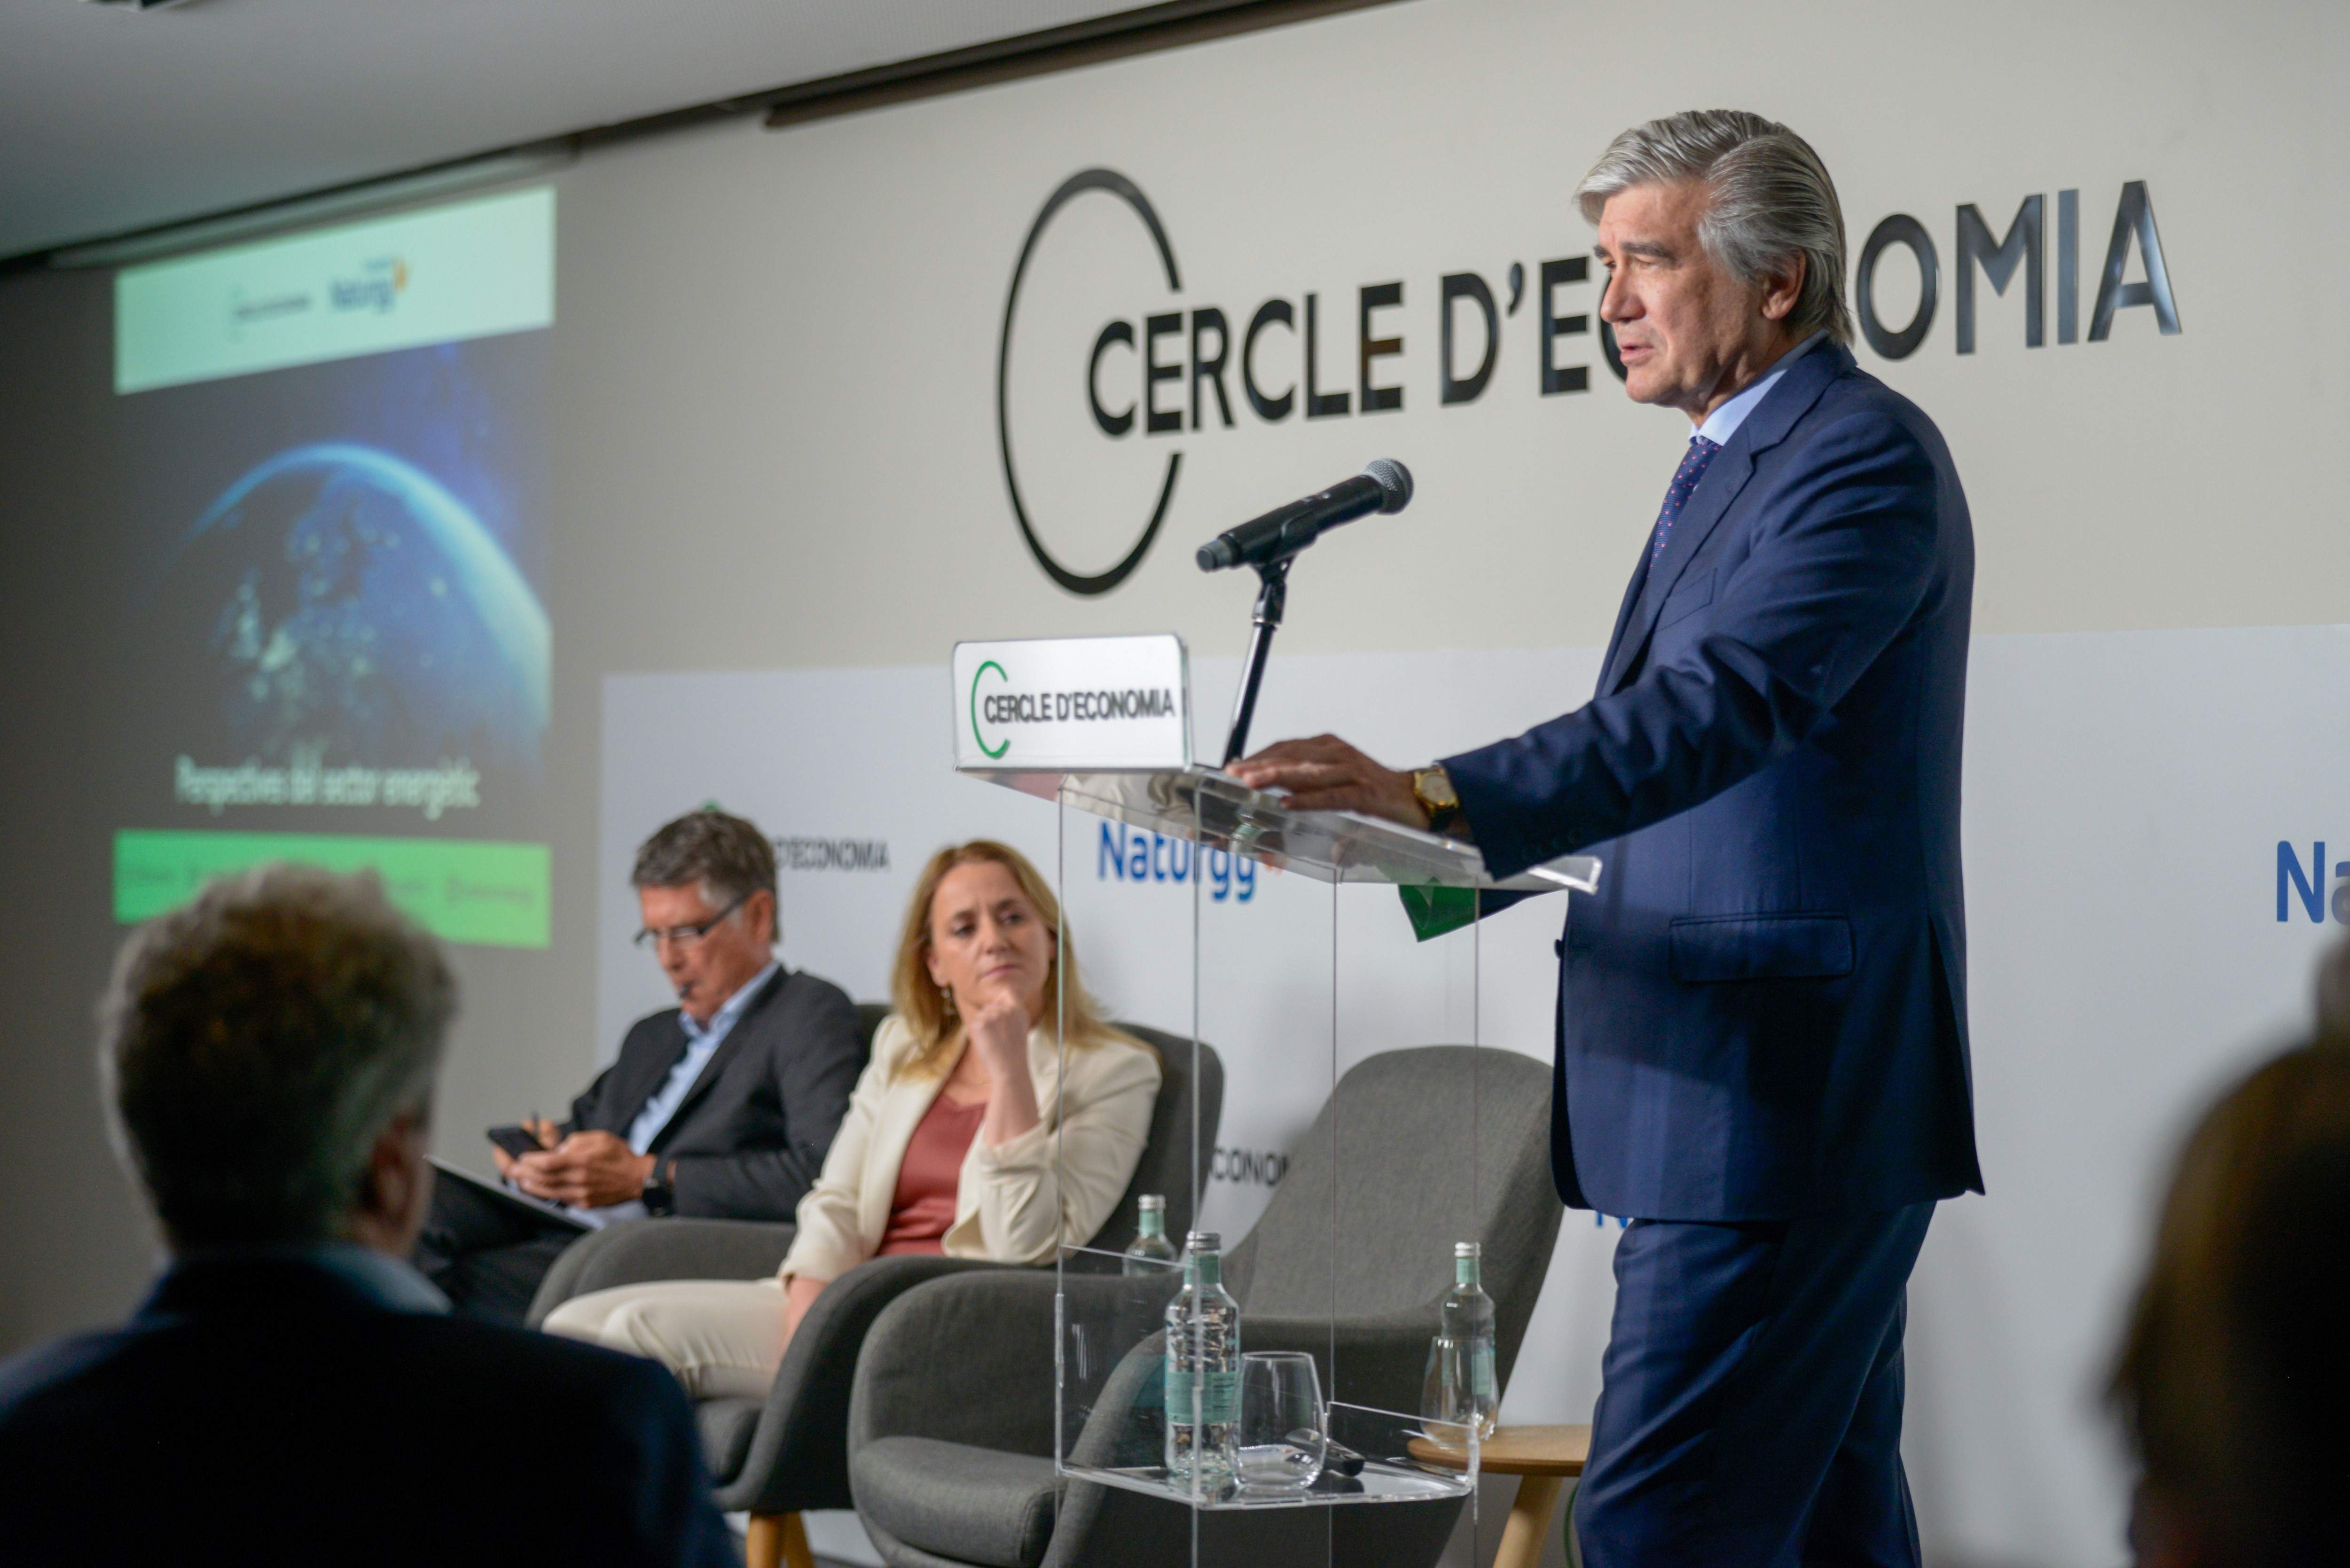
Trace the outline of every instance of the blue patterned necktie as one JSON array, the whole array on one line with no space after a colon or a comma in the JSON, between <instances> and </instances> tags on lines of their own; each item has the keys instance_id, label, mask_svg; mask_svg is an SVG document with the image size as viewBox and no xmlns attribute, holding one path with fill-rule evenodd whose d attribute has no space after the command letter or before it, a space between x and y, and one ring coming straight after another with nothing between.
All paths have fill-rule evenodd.
<instances>
[{"instance_id":1,"label":"blue patterned necktie","mask_svg":"<svg viewBox=\"0 0 2350 1568\"><path fill-rule=\"evenodd\" d=\"M1674 523L1701 479L1714 455L1721 450L1721 444L1694 434L1669 485L1655 529L1651 562L1661 556Z\"/></svg>"}]
</instances>

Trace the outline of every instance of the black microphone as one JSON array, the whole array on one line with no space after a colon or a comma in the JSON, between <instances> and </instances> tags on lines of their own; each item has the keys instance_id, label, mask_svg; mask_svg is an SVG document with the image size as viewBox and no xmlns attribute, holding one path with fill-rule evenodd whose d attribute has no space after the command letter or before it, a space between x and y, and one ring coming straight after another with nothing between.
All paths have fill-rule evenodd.
<instances>
[{"instance_id":1,"label":"black microphone","mask_svg":"<svg viewBox=\"0 0 2350 1568\"><path fill-rule=\"evenodd\" d=\"M1382 458L1370 462L1360 474L1224 532L1200 547L1195 559L1204 573L1242 566L1263 566L1283 561L1312 545L1323 531L1374 512L1399 512L1411 499L1413 485L1409 472L1399 462Z\"/></svg>"}]
</instances>

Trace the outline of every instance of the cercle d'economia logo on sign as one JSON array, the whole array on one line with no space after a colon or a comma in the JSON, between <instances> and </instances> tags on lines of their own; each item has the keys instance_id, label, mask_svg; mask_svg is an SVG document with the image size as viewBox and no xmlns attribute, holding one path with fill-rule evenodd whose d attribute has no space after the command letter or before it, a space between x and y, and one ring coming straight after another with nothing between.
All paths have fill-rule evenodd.
<instances>
[{"instance_id":1,"label":"cercle d'economia logo on sign","mask_svg":"<svg viewBox=\"0 0 2350 1568\"><path fill-rule=\"evenodd\" d=\"M1203 455L1240 426L1296 430L1312 423L1538 399L1566 410L1625 373L1600 307L1605 279L1592 259L1590 226L1555 192L1496 216L1503 230L1522 224L1535 237L1453 271L1382 264L1377 273L1309 276L1279 292L1220 299L1188 297L1166 222L1135 180L1098 166L1073 173L1052 191L1029 225L1010 276L998 341L996 405L1000 452L1013 518L1039 567L1064 590L1088 597L1113 591L1139 567L1168 522L1189 447ZM2110 340L2177 337L2181 320L2147 180L2033 192L1997 179L1942 195L1850 228L1850 281L1858 355L1878 371L1936 343L1994 374L2027 375L2048 361L2038 352L2013 358L2003 348L2091 353ZM1231 243L1277 249L1282 242L1227 213L1216 233ZM1394 444L1384 427L1365 442L1365 457ZM1977 357L1994 339L2005 340L1999 356Z\"/></svg>"},{"instance_id":2,"label":"cercle d'economia logo on sign","mask_svg":"<svg viewBox=\"0 0 2350 1568\"><path fill-rule=\"evenodd\" d=\"M1179 638L1156 635L958 643L952 659L957 768L986 772L1039 769L1180 769L1189 761L1185 656Z\"/></svg>"},{"instance_id":3,"label":"cercle d'economia logo on sign","mask_svg":"<svg viewBox=\"0 0 2350 1568\"><path fill-rule=\"evenodd\" d=\"M969 714L973 741L983 757L990 761L1000 761L1010 748L1011 739L998 729L1002 717L996 711L1006 693L990 693L988 722L983 725L981 715L982 687L992 673L997 681L1008 687L1010 680L1009 673L999 660L990 657L978 662L970 685Z\"/></svg>"}]
</instances>

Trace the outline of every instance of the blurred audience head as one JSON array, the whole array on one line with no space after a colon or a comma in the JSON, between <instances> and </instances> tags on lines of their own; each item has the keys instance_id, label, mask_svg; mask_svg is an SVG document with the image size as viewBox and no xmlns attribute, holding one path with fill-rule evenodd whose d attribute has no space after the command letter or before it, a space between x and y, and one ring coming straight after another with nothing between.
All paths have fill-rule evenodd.
<instances>
[{"instance_id":1,"label":"blurred audience head","mask_svg":"<svg viewBox=\"0 0 2350 1568\"><path fill-rule=\"evenodd\" d=\"M643 921L637 940L653 950L684 1012L705 1023L723 1003L768 964L780 934L777 915L777 865L775 846L754 824L712 806L687 814L661 826L639 846L632 874Z\"/></svg>"},{"instance_id":2,"label":"blurred audience head","mask_svg":"<svg viewBox=\"0 0 2350 1568\"><path fill-rule=\"evenodd\" d=\"M2315 993L2317 1032L2320 1038L2350 1044L2350 936L2330 947L2321 961L2316 976Z\"/></svg>"},{"instance_id":3,"label":"blurred audience head","mask_svg":"<svg viewBox=\"0 0 2350 1568\"><path fill-rule=\"evenodd\" d=\"M2144 1480L2134 1532L2146 1568L2197 1568L2350 1563L2350 1511L2341 1495L2350 1467L2350 1046L2323 1042L2290 1051L2262 1066L2224 1096L2189 1136L2162 1213L2150 1267L2127 1332L2112 1389L2144 1461Z\"/></svg>"},{"instance_id":4,"label":"blurred audience head","mask_svg":"<svg viewBox=\"0 0 2350 1568\"><path fill-rule=\"evenodd\" d=\"M976 840L942 848L925 866L910 898L892 972L893 1004L897 1014L921 1046L905 1066L911 1072L941 1071L951 1064L951 1048L961 1028L954 986L939 977L951 969L938 961L957 938L948 903L963 909L966 890L982 895L976 901L990 909L1005 909L1024 926L1005 939L1013 944L1032 943L1041 992L1035 999L1038 1025L1051 1030L1058 1020L1072 1045L1094 1044L1107 1032L1080 980L1072 939L1062 927L1060 908L1050 886L1023 854L996 841Z\"/></svg>"},{"instance_id":5,"label":"blurred audience head","mask_svg":"<svg viewBox=\"0 0 2350 1568\"><path fill-rule=\"evenodd\" d=\"M192 903L139 927L121 949L99 1012L99 1067L116 1146L147 1196L174 1251L354 1241L404 1256L425 1213L431 1178L424 1158L432 1088L456 1002L454 981L436 941L388 903L379 878L276 864L210 884Z\"/></svg>"}]
</instances>

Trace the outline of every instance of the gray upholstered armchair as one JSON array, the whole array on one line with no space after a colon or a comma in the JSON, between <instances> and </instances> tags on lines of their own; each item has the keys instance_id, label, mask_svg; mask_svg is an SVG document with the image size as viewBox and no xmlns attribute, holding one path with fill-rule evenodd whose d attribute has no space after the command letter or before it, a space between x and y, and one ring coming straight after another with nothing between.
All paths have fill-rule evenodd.
<instances>
[{"instance_id":1,"label":"gray upholstered armchair","mask_svg":"<svg viewBox=\"0 0 2350 1568\"><path fill-rule=\"evenodd\" d=\"M750 1568L812 1563L797 1515L806 1510L851 1508L845 1442L852 1375L860 1346L878 1314L906 1290L944 1275L990 1272L1035 1272L982 1262L931 1256L898 1256L870 1260L831 1282L800 1324L765 1399L723 1398L701 1401L695 1407L707 1462L721 1507L751 1513ZM595 1290L646 1281L688 1278L755 1279L776 1272L794 1236L793 1226L704 1220L657 1220L619 1224L582 1240L561 1255L530 1309L533 1327L562 1302ZM1118 1025L1159 1050L1164 1072L1145 1148L1125 1196L1089 1245L1121 1251L1138 1233L1139 1196L1164 1194L1170 1231L1180 1235L1191 1220L1193 1171L1205 1169L1212 1152L1222 1109L1222 1072L1213 1049L1201 1044L1194 1076L1192 1042L1132 1024Z\"/></svg>"},{"instance_id":2,"label":"gray upholstered armchair","mask_svg":"<svg viewBox=\"0 0 2350 1568\"><path fill-rule=\"evenodd\" d=\"M1225 1282L1241 1303L1243 1346L1312 1351L1330 1397L1394 1411L1418 1410L1426 1355L1451 1277L1453 1241L1482 1240L1485 1285L1497 1307L1497 1375L1507 1381L1547 1270L1563 1213L1549 1175L1549 1070L1513 1052L1429 1047L1375 1055L1348 1072L1303 1141L1263 1219L1226 1260ZM849 1418L850 1487L868 1533L895 1568L1191 1568L1193 1522L1180 1505L1130 1491L1058 1480L1053 1469L1055 1280L1038 1273L1001 1273L927 1282L900 1295L874 1320L859 1358ZM1460 1512L1453 1501L1199 1513L1199 1563L1328 1563L1425 1568L1439 1557Z\"/></svg>"}]
</instances>

